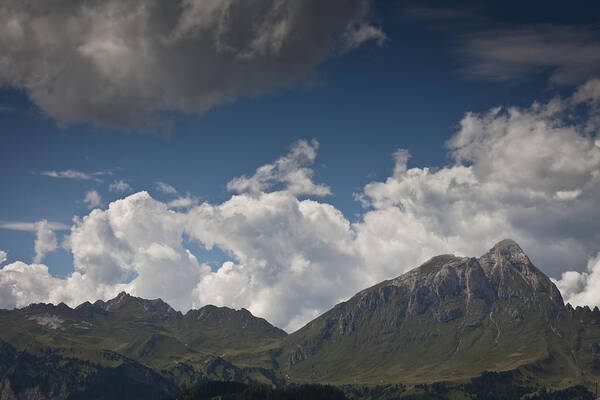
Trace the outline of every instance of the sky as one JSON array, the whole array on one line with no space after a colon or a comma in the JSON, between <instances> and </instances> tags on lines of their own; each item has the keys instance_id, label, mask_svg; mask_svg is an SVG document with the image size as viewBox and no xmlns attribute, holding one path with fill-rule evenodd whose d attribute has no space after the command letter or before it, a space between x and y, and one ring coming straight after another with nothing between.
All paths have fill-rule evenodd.
<instances>
[{"instance_id":1,"label":"sky","mask_svg":"<svg viewBox=\"0 0 600 400\"><path fill-rule=\"evenodd\" d=\"M129 1L7 1L0 3L0 187L0 308L14 308L37 302L76 304L113 297L122 290L146 298L161 298L182 312L208 304L244 308L291 332L363 288L400 275L439 253L478 256L506 237L516 240L539 268L554 280L566 300L575 305L600 305L600 35L597 3L583 1L567 8L563 2L550 2L541 8L519 2L458 2L454 3L375 0L262 0L250 3L227 0Z\"/></svg>"}]
</instances>

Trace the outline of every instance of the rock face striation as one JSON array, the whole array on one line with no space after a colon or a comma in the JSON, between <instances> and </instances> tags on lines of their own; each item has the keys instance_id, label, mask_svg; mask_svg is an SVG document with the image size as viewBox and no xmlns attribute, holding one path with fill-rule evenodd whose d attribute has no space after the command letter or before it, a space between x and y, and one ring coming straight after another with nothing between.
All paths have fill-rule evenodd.
<instances>
[{"instance_id":1,"label":"rock face striation","mask_svg":"<svg viewBox=\"0 0 600 400\"><path fill-rule=\"evenodd\" d=\"M546 275L536 268L516 242L507 239L498 243L487 253L480 257L478 261L491 285L495 289L498 299L508 299L512 297L519 297L528 301L534 302L536 298L546 297L554 304L556 309L562 309L564 303L559 291Z\"/></svg>"}]
</instances>

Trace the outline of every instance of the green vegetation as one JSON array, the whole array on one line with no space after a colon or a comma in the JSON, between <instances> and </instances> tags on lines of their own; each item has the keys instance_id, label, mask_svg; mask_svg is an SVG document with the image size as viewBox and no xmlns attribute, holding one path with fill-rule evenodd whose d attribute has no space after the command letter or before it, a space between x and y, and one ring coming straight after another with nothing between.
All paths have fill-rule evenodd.
<instances>
[{"instance_id":1,"label":"green vegetation","mask_svg":"<svg viewBox=\"0 0 600 400\"><path fill-rule=\"evenodd\" d=\"M207 382L193 387L165 400L207 400L211 399L230 400L341 400L347 399L340 389L331 386L313 385L305 385L291 386L283 388L276 388L266 385L250 385L233 382Z\"/></svg>"},{"instance_id":2,"label":"green vegetation","mask_svg":"<svg viewBox=\"0 0 600 400\"><path fill-rule=\"evenodd\" d=\"M399 399L410 400L513 400L517 399L530 400L593 400L593 395L583 386L576 386L560 390L550 391L532 386L522 386L520 382L521 377L518 373L510 372L501 373L487 372L478 377L471 379L467 384L461 384L440 382L410 386L400 384L367 386L347 385L338 388L331 386L314 384L292 385L282 388L276 388L266 385L246 384L234 382L211 381L196 385L164 400L285 400L316 400L325 399L341 400L345 399L366 400L395 400Z\"/></svg>"},{"instance_id":3,"label":"green vegetation","mask_svg":"<svg viewBox=\"0 0 600 400\"><path fill-rule=\"evenodd\" d=\"M173 392L176 388L173 384L152 370L132 360L124 360L122 364L115 368L105 367L89 362L73 358L62 357L49 350L38 357L25 352L19 352L10 345L0 341L0 391L2 398L10 398L16 394L28 393L31 398L55 398L73 400L80 400L96 398L129 399L150 399L160 397Z\"/></svg>"},{"instance_id":4,"label":"green vegetation","mask_svg":"<svg viewBox=\"0 0 600 400\"><path fill-rule=\"evenodd\" d=\"M188 386L207 379L222 379L252 382L273 383L276 379L268 352L262 358L250 356L236 366L226 359L230 354L232 359L240 358L240 354L262 350L267 351L280 338L286 335L284 331L274 327L263 319L254 317L246 310L237 311L223 307L208 306L182 315L160 300L146 300L122 294L109 302L85 303L73 310L63 304L57 306L42 304L35 304L19 310L10 311L0 310L0 339L10 343L17 349L38 355L49 348L57 354L92 362L107 367L118 367L126 359L132 359L160 373L179 386Z\"/></svg>"}]
</instances>

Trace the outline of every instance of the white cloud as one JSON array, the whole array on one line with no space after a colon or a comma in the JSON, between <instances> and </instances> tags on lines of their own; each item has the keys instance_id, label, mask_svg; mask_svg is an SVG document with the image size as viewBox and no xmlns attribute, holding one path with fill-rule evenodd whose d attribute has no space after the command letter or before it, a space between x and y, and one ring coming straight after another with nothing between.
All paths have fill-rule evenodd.
<instances>
[{"instance_id":1,"label":"white cloud","mask_svg":"<svg viewBox=\"0 0 600 400\"><path fill-rule=\"evenodd\" d=\"M198 199L188 195L188 196L183 197L179 197L175 199L168 202L167 204L169 208L190 208L190 207L198 204Z\"/></svg>"},{"instance_id":2,"label":"white cloud","mask_svg":"<svg viewBox=\"0 0 600 400\"><path fill-rule=\"evenodd\" d=\"M349 49L358 47L364 43L368 41L374 40L378 46L382 46L384 42L388 40L388 38L383 31L379 28L366 24L361 24L356 26L351 29L347 30L346 35L346 42Z\"/></svg>"},{"instance_id":3,"label":"white cloud","mask_svg":"<svg viewBox=\"0 0 600 400\"><path fill-rule=\"evenodd\" d=\"M597 104L600 100L600 79L597 78L589 80L584 84L579 87L573 96L573 100L575 104L586 103Z\"/></svg>"},{"instance_id":4,"label":"white cloud","mask_svg":"<svg viewBox=\"0 0 600 400\"><path fill-rule=\"evenodd\" d=\"M144 297L161 297L177 308L184 310L209 303L249 308L253 312L289 329L296 329L310 316L358 289L364 284L352 244L353 233L347 220L333 206L309 200L298 200L293 190L235 195L225 203L214 205L205 203L182 213L169 210L168 205L153 199L144 191L110 203L107 210L96 209L82 219L76 219L67 241L73 255L76 272L69 278L62 280L49 279L33 280L28 271L37 271L43 276L44 268L20 266L24 271L19 276L24 285L40 284L40 288L33 292L49 301L64 301L73 305L85 300L112 296L122 289ZM213 272L209 266L201 264L184 246L184 237L199 240L208 248L218 246L232 258ZM284 157L279 163L284 171L290 163ZM9 304L23 304L26 300L11 298Z\"/></svg>"},{"instance_id":5,"label":"white cloud","mask_svg":"<svg viewBox=\"0 0 600 400\"><path fill-rule=\"evenodd\" d=\"M39 174L54 178L74 179L79 180L88 180L93 178L90 174L79 171L74 170L70 170L58 171L50 170L48 171L44 171Z\"/></svg>"},{"instance_id":6,"label":"white cloud","mask_svg":"<svg viewBox=\"0 0 600 400\"><path fill-rule=\"evenodd\" d=\"M125 288L125 285L103 285L77 272L72 273L69 277L62 279L54 277L50 274L46 265L40 264L28 264L18 261L4 266L0 271L0 307L10 309L16 307L23 307L33 303L43 302L56 304L63 302L75 306L86 300L99 299L107 299L115 296L119 290Z\"/></svg>"},{"instance_id":7,"label":"white cloud","mask_svg":"<svg viewBox=\"0 0 600 400\"><path fill-rule=\"evenodd\" d=\"M123 193L131 191L132 189L131 185L130 185L126 182L122 180L118 180L109 185L109 190L113 192L119 193Z\"/></svg>"},{"instance_id":8,"label":"white cloud","mask_svg":"<svg viewBox=\"0 0 600 400\"><path fill-rule=\"evenodd\" d=\"M7 259L7 253L4 251L0 250L0 264L4 263Z\"/></svg>"},{"instance_id":9,"label":"white cloud","mask_svg":"<svg viewBox=\"0 0 600 400\"><path fill-rule=\"evenodd\" d=\"M76 170L72 170L68 170L58 171L52 170L44 171L39 174L41 175L53 178L62 179L85 180L94 180L98 182L102 181L97 176L108 175L112 175L112 171L99 171L88 173Z\"/></svg>"},{"instance_id":10,"label":"white cloud","mask_svg":"<svg viewBox=\"0 0 600 400\"><path fill-rule=\"evenodd\" d=\"M89 209L92 209L97 207L101 204L102 200L101 201L101 196L96 190L92 190L87 192L86 192L85 196L83 201L84 201Z\"/></svg>"},{"instance_id":11,"label":"white cloud","mask_svg":"<svg viewBox=\"0 0 600 400\"><path fill-rule=\"evenodd\" d=\"M555 194L555 198L558 200L567 201L576 199L583 192L580 190L566 190L564 191L557 191Z\"/></svg>"},{"instance_id":12,"label":"white cloud","mask_svg":"<svg viewBox=\"0 0 600 400\"><path fill-rule=\"evenodd\" d=\"M35 302L48 302L51 298L50 293L54 288L59 287L62 283L60 279L54 278L48 273L48 269L45 265L37 264L29 265L19 261L7 265L0 269L0 307L7 308L22 307Z\"/></svg>"},{"instance_id":13,"label":"white cloud","mask_svg":"<svg viewBox=\"0 0 600 400\"><path fill-rule=\"evenodd\" d=\"M563 273L560 280L555 280L554 282L560 290L564 298L565 302L569 302L574 306L600 306L600 253L588 262L587 271L582 272L572 271L567 271Z\"/></svg>"},{"instance_id":14,"label":"white cloud","mask_svg":"<svg viewBox=\"0 0 600 400\"><path fill-rule=\"evenodd\" d=\"M219 204L204 203L177 211L143 191L110 203L107 209L95 209L82 219L76 219L67 242L73 255L75 272L65 280L50 277L45 266L13 263L0 270L0 306L38 301L64 301L70 304L113 296L122 289L143 297L160 297L182 311L209 303L250 309L253 313L291 331L339 301L376 282L399 275L434 255L448 252L478 256L499 240L509 236L517 240L540 268L556 278L566 271L558 284L567 299L574 302L596 302L600 229L600 148L595 137L587 133L588 120L595 117L596 109L587 102L578 102L590 112L575 120L569 117L576 100L572 98L521 108L494 109L482 114L466 113L457 132L447 143L453 162L440 168L410 167L408 151L396 150L394 171L385 181L368 183L358 196L367 208L360 219L352 224L332 205L299 196L320 194L311 178L318 143L299 141L286 156L257 169L254 176L235 178L228 187L240 193ZM206 266L185 247L189 240L197 241L209 250L217 247L229 258L221 265Z\"/></svg>"},{"instance_id":15,"label":"white cloud","mask_svg":"<svg viewBox=\"0 0 600 400\"><path fill-rule=\"evenodd\" d=\"M56 236L54 232L51 228L47 220L41 220L35 224L36 232L36 238L34 244L35 254L34 261L37 265L42 261L46 253L53 251L57 248L57 241Z\"/></svg>"},{"instance_id":16,"label":"white cloud","mask_svg":"<svg viewBox=\"0 0 600 400\"><path fill-rule=\"evenodd\" d=\"M588 80L585 84L581 85L572 97L572 101L574 105L584 104L592 108L594 111L588 119L585 129L588 134L597 138L597 134L600 130L600 79L597 78ZM595 143L597 147L600 147L600 139L596 139Z\"/></svg>"},{"instance_id":17,"label":"white cloud","mask_svg":"<svg viewBox=\"0 0 600 400\"><path fill-rule=\"evenodd\" d=\"M292 147L289 153L285 156L280 158L271 164L267 164L258 168L253 176L249 177L245 176L237 177L230 181L227 185L228 190L239 193L260 193L276 184L281 184L285 185L286 190L296 195L312 195L323 196L331 194L329 187L324 185L315 185L312 181L313 170L309 166L313 164L318 150L319 144L315 139L308 143L306 140L298 140Z\"/></svg>"},{"instance_id":18,"label":"white cloud","mask_svg":"<svg viewBox=\"0 0 600 400\"><path fill-rule=\"evenodd\" d=\"M3 61L0 65L0 85L26 90L28 97L47 114L62 123L89 122L129 129L166 129L169 125L158 116L163 112L202 113L217 105L230 102L239 97L252 97L284 87L304 79L326 58L337 51L349 48L348 37L356 44L369 40L381 41L383 33L369 26L370 0L303 0L262 0L247 2L224 0L184 0L166 3L158 0L134 0L126 4L116 0L98 2L63 0L51 4L44 2L35 5L18 0L0 2L0 47L3 51Z\"/></svg>"},{"instance_id":19,"label":"white cloud","mask_svg":"<svg viewBox=\"0 0 600 400\"><path fill-rule=\"evenodd\" d=\"M394 174L385 181L369 183L358 197L371 208L364 216L363 222L356 225L358 240L369 265L392 265L394 259L415 260L438 253L455 251L466 255L478 255L503 236L515 238L546 272L555 276L569 267L581 267L597 252L600 239L600 216L597 202L600 197L600 149L594 144L594 138L584 133L586 120L574 125L568 116L570 102L556 99L544 104L535 103L529 108L494 109L485 114L467 113L460 123L460 130L447 142L455 164L438 169L408 168L406 153L398 153ZM372 258L368 249L374 249Z\"/></svg>"},{"instance_id":20,"label":"white cloud","mask_svg":"<svg viewBox=\"0 0 600 400\"><path fill-rule=\"evenodd\" d=\"M147 192L140 192L111 203L107 210L96 209L82 219L77 219L69 237L69 246L73 254L75 269L86 279L104 288L115 288L128 290L137 295L150 298L160 297L179 309L188 309L192 304L190 294L202 275L208 271L209 267L199 264L195 257L182 246L186 215L169 210L165 204L151 198ZM123 284L132 276L136 277L127 284ZM118 292L112 289L112 293Z\"/></svg>"},{"instance_id":21,"label":"white cloud","mask_svg":"<svg viewBox=\"0 0 600 400\"><path fill-rule=\"evenodd\" d=\"M156 189L163 193L176 195L178 193L176 189L172 186L164 182L156 182Z\"/></svg>"},{"instance_id":22,"label":"white cloud","mask_svg":"<svg viewBox=\"0 0 600 400\"><path fill-rule=\"evenodd\" d=\"M8 221L0 221L0 229L4 229L22 231L36 232L37 228L36 223L32 222ZM49 229L54 231L61 230L65 230L69 229L69 226L63 223L49 221L47 222Z\"/></svg>"},{"instance_id":23,"label":"white cloud","mask_svg":"<svg viewBox=\"0 0 600 400\"><path fill-rule=\"evenodd\" d=\"M298 314L307 315L330 305L351 294L369 282L363 279L364 273L361 267L360 258L353 246L353 233L349 224L340 211L329 205L310 200L300 201L288 190L254 195L246 194L235 196L220 205L203 204L189 211L187 222L190 236L201 241L208 249L217 246L232 256L233 263L225 263L215 272L205 275L194 292L199 304L215 302L236 307L244 306L253 312L289 330L297 329L305 320L293 320Z\"/></svg>"}]
</instances>

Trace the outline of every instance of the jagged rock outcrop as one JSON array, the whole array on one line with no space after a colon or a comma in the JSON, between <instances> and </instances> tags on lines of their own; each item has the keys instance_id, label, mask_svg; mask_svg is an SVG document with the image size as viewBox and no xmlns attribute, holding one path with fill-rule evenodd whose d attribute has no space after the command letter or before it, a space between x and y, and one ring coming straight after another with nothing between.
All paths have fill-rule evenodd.
<instances>
[{"instance_id":1,"label":"jagged rock outcrop","mask_svg":"<svg viewBox=\"0 0 600 400\"><path fill-rule=\"evenodd\" d=\"M479 258L479 262L486 274L490 283L495 289L498 297L504 299L514 297L522 299L533 300L543 295L550 299L555 306L557 310L562 309L564 305L562 297L559 291L546 275L533 265L522 249L513 240L505 239L494 246L490 251Z\"/></svg>"},{"instance_id":2,"label":"jagged rock outcrop","mask_svg":"<svg viewBox=\"0 0 600 400\"><path fill-rule=\"evenodd\" d=\"M116 297L105 302L101 300L96 301L93 306L100 308L108 312L113 312L127 307L137 309L136 311L156 314L160 314L164 316L174 316L178 313L172 307L161 299L154 299L150 300L132 296L125 292L121 292Z\"/></svg>"}]
</instances>

